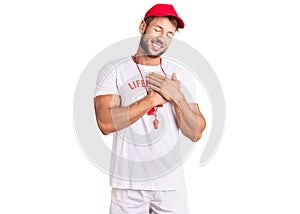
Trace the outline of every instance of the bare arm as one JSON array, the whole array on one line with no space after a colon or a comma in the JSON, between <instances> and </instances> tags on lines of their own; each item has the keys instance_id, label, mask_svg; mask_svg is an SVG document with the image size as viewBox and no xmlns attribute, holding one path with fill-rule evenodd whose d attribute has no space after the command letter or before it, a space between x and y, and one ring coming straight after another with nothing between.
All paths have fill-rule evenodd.
<instances>
[{"instance_id":1,"label":"bare arm","mask_svg":"<svg viewBox=\"0 0 300 214\"><path fill-rule=\"evenodd\" d=\"M102 95L95 97L94 102L96 117L98 126L101 131L104 135L120 130L127 127L139 119L147 112L152 108L157 105L166 103L166 101L159 93L152 91L149 94L140 100L128 106L123 106L125 107L120 106L121 102L120 96L111 94L107 95Z\"/></svg>"},{"instance_id":2,"label":"bare arm","mask_svg":"<svg viewBox=\"0 0 300 214\"><path fill-rule=\"evenodd\" d=\"M178 125L182 133L194 142L198 141L202 136L202 132L205 128L206 127L206 123L205 119L201 113L197 104L196 103L192 104L187 103L183 95L182 96L182 97L178 99L174 102L174 106L177 118Z\"/></svg>"},{"instance_id":3,"label":"bare arm","mask_svg":"<svg viewBox=\"0 0 300 214\"><path fill-rule=\"evenodd\" d=\"M188 104L183 94L180 89L180 83L177 79L175 72L172 76L172 79L170 79L155 73L151 73L148 77L149 87L153 90L159 93L167 100L173 103L175 109L177 122L180 129L183 134L187 137L194 142L198 141L202 137L202 132L206 126L206 121L201 113L197 104Z\"/></svg>"}]
</instances>

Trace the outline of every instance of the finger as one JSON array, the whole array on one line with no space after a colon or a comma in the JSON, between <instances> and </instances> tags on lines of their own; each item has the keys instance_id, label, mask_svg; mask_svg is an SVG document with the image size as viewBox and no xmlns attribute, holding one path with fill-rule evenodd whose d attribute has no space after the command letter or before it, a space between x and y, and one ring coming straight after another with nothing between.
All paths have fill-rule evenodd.
<instances>
[{"instance_id":1,"label":"finger","mask_svg":"<svg viewBox=\"0 0 300 214\"><path fill-rule=\"evenodd\" d=\"M160 79L163 80L165 79L165 76L163 76L154 72L152 72L147 76L151 77L155 77Z\"/></svg>"},{"instance_id":2,"label":"finger","mask_svg":"<svg viewBox=\"0 0 300 214\"><path fill-rule=\"evenodd\" d=\"M149 89L157 92L160 92L160 88L154 85L150 84L149 85Z\"/></svg>"},{"instance_id":3,"label":"finger","mask_svg":"<svg viewBox=\"0 0 300 214\"><path fill-rule=\"evenodd\" d=\"M172 80L175 80L176 82L177 78L176 73L173 73L172 76Z\"/></svg>"},{"instance_id":4,"label":"finger","mask_svg":"<svg viewBox=\"0 0 300 214\"><path fill-rule=\"evenodd\" d=\"M164 79L160 79L162 78L153 75L149 75L148 77L147 75L147 81L151 81L149 80L155 81L161 83L166 80Z\"/></svg>"},{"instance_id":5,"label":"finger","mask_svg":"<svg viewBox=\"0 0 300 214\"><path fill-rule=\"evenodd\" d=\"M156 80L158 79L148 78L147 79L148 84L151 84L156 86L157 87L161 87L161 82L159 81Z\"/></svg>"}]
</instances>

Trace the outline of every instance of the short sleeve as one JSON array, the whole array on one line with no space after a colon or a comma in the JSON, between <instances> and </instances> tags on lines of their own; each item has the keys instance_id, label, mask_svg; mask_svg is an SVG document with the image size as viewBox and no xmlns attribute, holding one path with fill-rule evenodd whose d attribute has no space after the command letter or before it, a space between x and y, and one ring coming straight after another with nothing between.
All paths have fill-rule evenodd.
<instances>
[{"instance_id":1,"label":"short sleeve","mask_svg":"<svg viewBox=\"0 0 300 214\"><path fill-rule=\"evenodd\" d=\"M110 94L114 94L119 95L117 83L117 65L116 67L113 63L109 63L104 66L101 69L98 73L96 84L95 95L95 97L101 95Z\"/></svg>"},{"instance_id":2,"label":"short sleeve","mask_svg":"<svg viewBox=\"0 0 300 214\"><path fill-rule=\"evenodd\" d=\"M194 80L190 74L188 73L180 77L182 78L178 80L182 81L181 82L181 90L183 93L188 103L196 103L197 101L197 93L196 86Z\"/></svg>"}]
</instances>

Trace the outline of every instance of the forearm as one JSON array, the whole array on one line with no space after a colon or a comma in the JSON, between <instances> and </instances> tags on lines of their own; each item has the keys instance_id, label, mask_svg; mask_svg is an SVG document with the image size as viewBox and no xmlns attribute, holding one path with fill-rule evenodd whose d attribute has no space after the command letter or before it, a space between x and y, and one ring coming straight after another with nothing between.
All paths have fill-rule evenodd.
<instances>
[{"instance_id":1,"label":"forearm","mask_svg":"<svg viewBox=\"0 0 300 214\"><path fill-rule=\"evenodd\" d=\"M153 101L152 101L148 95L140 100L133 103L129 106L123 107L114 107L110 109L111 119L112 119L110 123L111 127L110 128L110 132L112 132L120 130L127 127L135 122L146 114L149 110L155 106Z\"/></svg>"},{"instance_id":2,"label":"forearm","mask_svg":"<svg viewBox=\"0 0 300 214\"><path fill-rule=\"evenodd\" d=\"M191 104L188 103L185 98L181 93L174 101L174 106L178 125L182 133L187 137L194 142L198 141L201 137L202 136L202 132L205 128L206 124L205 120L198 107L196 103L194 108L192 110Z\"/></svg>"},{"instance_id":3,"label":"forearm","mask_svg":"<svg viewBox=\"0 0 300 214\"><path fill-rule=\"evenodd\" d=\"M153 107L157 105L161 102L163 98L158 94L151 93L140 100L135 102L128 106L120 106L121 101L120 97L111 95L104 96L100 96L95 99L95 107L97 122L99 128L104 135L108 134L122 129L127 127L142 117L147 112Z\"/></svg>"}]
</instances>

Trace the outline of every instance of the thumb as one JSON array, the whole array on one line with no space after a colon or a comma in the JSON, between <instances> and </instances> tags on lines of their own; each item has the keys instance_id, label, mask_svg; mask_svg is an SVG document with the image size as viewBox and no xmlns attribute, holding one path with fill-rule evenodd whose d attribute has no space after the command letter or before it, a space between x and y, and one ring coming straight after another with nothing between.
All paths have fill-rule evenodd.
<instances>
[{"instance_id":1,"label":"thumb","mask_svg":"<svg viewBox=\"0 0 300 214\"><path fill-rule=\"evenodd\" d=\"M176 82L177 78L176 73L173 73L172 76L172 80L175 80Z\"/></svg>"}]
</instances>

